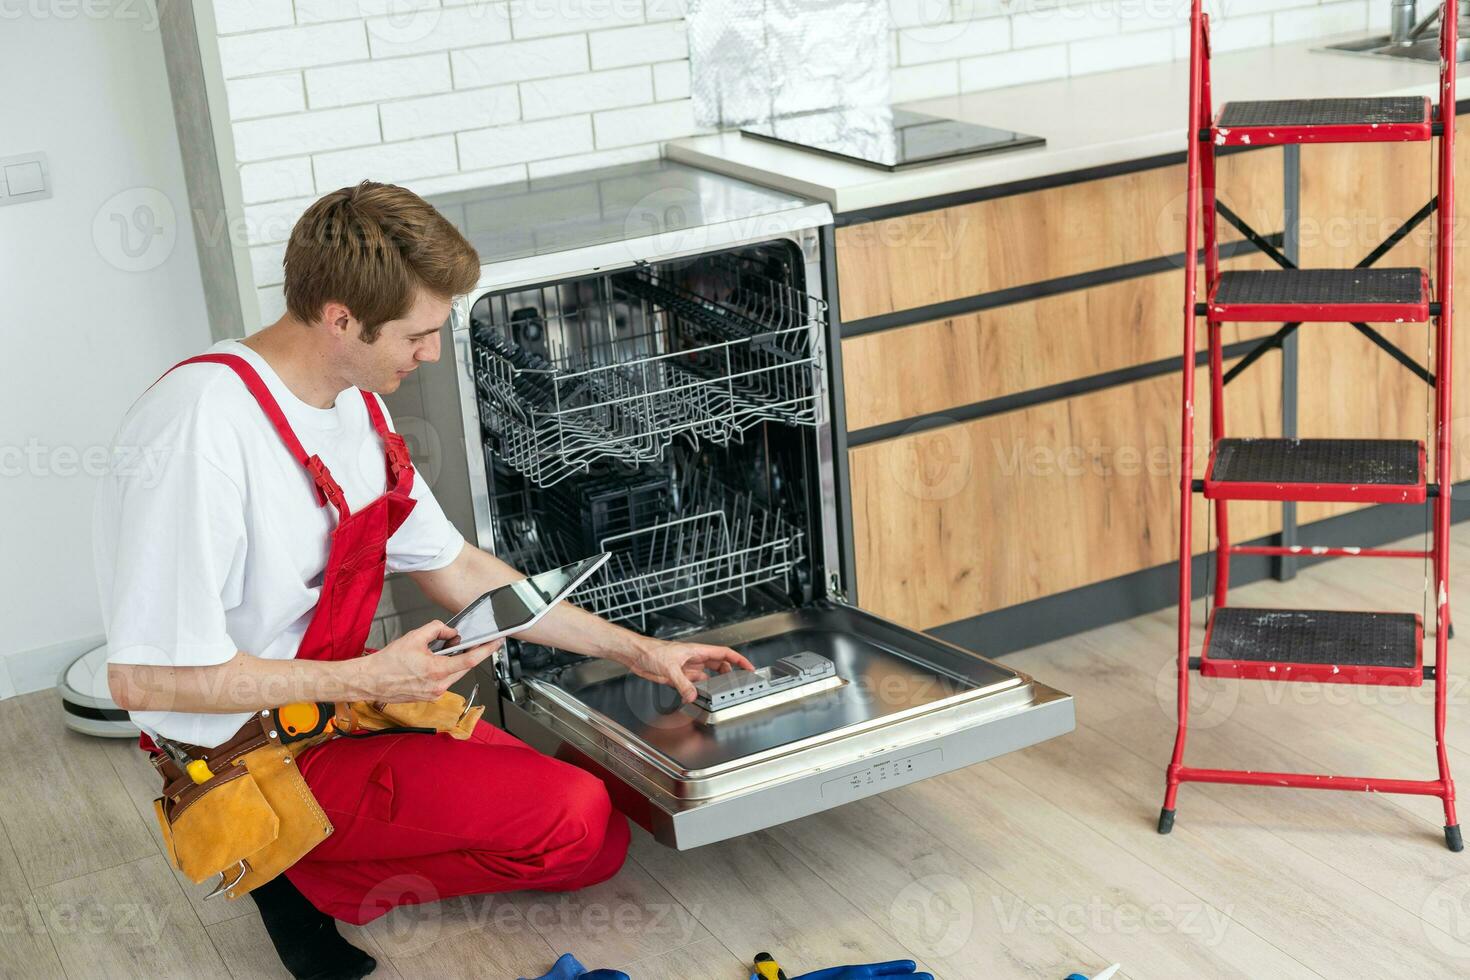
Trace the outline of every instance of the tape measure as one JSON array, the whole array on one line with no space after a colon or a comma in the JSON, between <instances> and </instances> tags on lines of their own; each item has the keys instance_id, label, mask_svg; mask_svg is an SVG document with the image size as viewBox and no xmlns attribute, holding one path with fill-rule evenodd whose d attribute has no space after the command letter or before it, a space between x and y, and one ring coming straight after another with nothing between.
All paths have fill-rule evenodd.
<instances>
[{"instance_id":1,"label":"tape measure","mask_svg":"<svg viewBox=\"0 0 1470 980\"><path fill-rule=\"evenodd\" d=\"M301 702L280 707L272 710L273 721L281 742L287 744L304 740L334 730L335 705L329 702Z\"/></svg>"}]
</instances>

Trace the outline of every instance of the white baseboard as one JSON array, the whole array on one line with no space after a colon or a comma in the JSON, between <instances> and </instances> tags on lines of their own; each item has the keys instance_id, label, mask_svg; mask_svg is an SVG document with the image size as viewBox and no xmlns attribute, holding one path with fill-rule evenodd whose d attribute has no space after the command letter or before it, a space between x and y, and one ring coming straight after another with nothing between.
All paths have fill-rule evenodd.
<instances>
[{"instance_id":1,"label":"white baseboard","mask_svg":"<svg viewBox=\"0 0 1470 980\"><path fill-rule=\"evenodd\" d=\"M98 635L64 641L44 647L0 654L0 699L54 687L62 670L78 657L105 642L104 636Z\"/></svg>"}]
</instances>

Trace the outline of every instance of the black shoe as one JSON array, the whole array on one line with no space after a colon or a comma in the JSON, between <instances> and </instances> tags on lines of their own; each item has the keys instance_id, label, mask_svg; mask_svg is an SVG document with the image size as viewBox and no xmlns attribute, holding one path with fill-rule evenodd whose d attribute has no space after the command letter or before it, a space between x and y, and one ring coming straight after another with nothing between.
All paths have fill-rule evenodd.
<instances>
[{"instance_id":1,"label":"black shoe","mask_svg":"<svg viewBox=\"0 0 1470 980\"><path fill-rule=\"evenodd\" d=\"M283 964L296 980L360 980L373 972L377 964L374 958L346 941L338 932L336 920L315 908L283 874L249 892L259 908L263 923Z\"/></svg>"}]
</instances>

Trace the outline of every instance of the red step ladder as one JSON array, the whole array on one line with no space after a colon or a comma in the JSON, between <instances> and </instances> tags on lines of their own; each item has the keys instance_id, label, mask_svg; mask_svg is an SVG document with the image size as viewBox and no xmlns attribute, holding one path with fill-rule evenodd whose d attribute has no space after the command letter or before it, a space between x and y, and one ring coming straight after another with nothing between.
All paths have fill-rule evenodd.
<instances>
[{"instance_id":1,"label":"red step ladder","mask_svg":"<svg viewBox=\"0 0 1470 980\"><path fill-rule=\"evenodd\" d=\"M1446 843L1453 852L1463 848L1444 738L1447 670L1451 430L1451 307L1457 2L1444 2L1441 18L1439 106L1424 97L1346 98L1226 103L1215 116L1211 105L1209 23L1199 0L1192 1L1185 253L1178 650L1178 726L1158 831L1171 831L1180 784L1195 782L1417 794L1440 797L1444 806ZM1426 678L1434 680L1438 779L1401 779L1199 768L1185 765L1190 676L1193 669L1208 677L1420 686ZM1218 147L1438 140L1438 195L1353 269L1301 269L1215 197ZM1424 665L1422 618L1412 613L1243 608L1226 605L1231 557L1236 554L1287 556L1300 552L1296 547L1231 545L1226 510L1231 500L1362 502L1429 505L1432 509L1432 547L1427 551L1343 547L1312 550L1315 555L1431 559L1436 607L1434 664ZM1223 396L1225 384L1305 322L1348 322L1435 388L1434 483L1427 480L1425 444L1412 440L1305 438L1226 438ZM1219 537L1213 554L1215 576L1201 656L1191 657L1192 494L1212 500ZM1193 478L1196 326L1202 318L1208 331L1211 450L1203 480ZM1430 215L1435 214L1435 270L1374 267L1376 261ZM1223 217L1280 267L1265 271L1220 271L1216 216ZM1372 322L1421 322L1435 331L1433 375L1367 325ZM1280 322L1284 325L1226 372L1222 363L1221 324L1232 321ZM1197 299L1198 214L1202 220L1206 299Z\"/></svg>"}]
</instances>

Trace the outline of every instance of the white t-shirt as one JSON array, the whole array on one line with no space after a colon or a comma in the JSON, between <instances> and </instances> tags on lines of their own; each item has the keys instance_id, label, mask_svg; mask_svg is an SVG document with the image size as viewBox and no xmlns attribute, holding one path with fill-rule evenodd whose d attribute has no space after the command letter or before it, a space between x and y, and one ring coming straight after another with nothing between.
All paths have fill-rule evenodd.
<instances>
[{"instance_id":1,"label":"white t-shirt","mask_svg":"<svg viewBox=\"0 0 1470 980\"><path fill-rule=\"evenodd\" d=\"M94 511L94 554L110 663L207 667L230 660L239 650L267 659L293 659L316 606L337 514L332 505L320 506L312 478L288 450L263 411L233 369L203 362L174 370L141 396L125 416L115 439L112 472L102 480ZM353 513L383 494L386 482L384 449L357 389L344 390L329 409L314 408L295 397L261 356L237 341L223 341L210 350L246 358L271 391L308 455L318 454L341 487ZM416 506L386 544L389 571L431 570L456 559L465 541L445 516L420 473L411 487ZM237 731L250 715L145 711L130 716L145 731L196 745L215 746Z\"/></svg>"}]
</instances>

